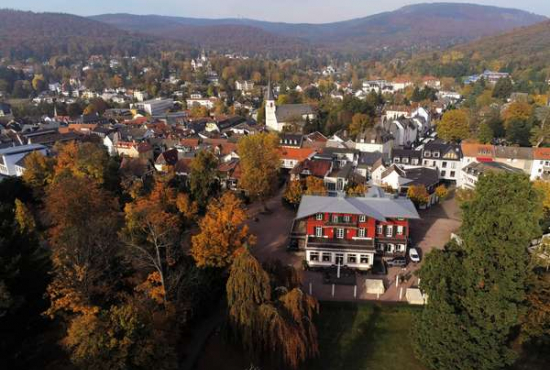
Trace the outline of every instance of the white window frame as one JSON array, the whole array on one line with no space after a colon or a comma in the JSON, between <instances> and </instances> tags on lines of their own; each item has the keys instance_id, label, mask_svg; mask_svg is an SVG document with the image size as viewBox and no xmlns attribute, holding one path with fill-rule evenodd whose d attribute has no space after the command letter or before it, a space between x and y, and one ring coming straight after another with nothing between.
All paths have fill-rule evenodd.
<instances>
[{"instance_id":1,"label":"white window frame","mask_svg":"<svg viewBox=\"0 0 550 370\"><path fill-rule=\"evenodd\" d=\"M359 218L359 222L366 222L367 218L366 215L360 215Z\"/></svg>"},{"instance_id":2,"label":"white window frame","mask_svg":"<svg viewBox=\"0 0 550 370\"><path fill-rule=\"evenodd\" d=\"M384 226L382 225L377 225L377 230L376 228L377 235L382 235L384 231Z\"/></svg>"},{"instance_id":3,"label":"white window frame","mask_svg":"<svg viewBox=\"0 0 550 370\"><path fill-rule=\"evenodd\" d=\"M332 216L332 221L333 223L337 223L339 222L339 218L338 215L334 214Z\"/></svg>"},{"instance_id":4,"label":"white window frame","mask_svg":"<svg viewBox=\"0 0 550 370\"><path fill-rule=\"evenodd\" d=\"M431 157L431 152L429 151L425 151L424 154L425 157L427 158Z\"/></svg>"},{"instance_id":5,"label":"white window frame","mask_svg":"<svg viewBox=\"0 0 550 370\"><path fill-rule=\"evenodd\" d=\"M319 226L315 227L315 236L321 238L319 237L323 237L323 228Z\"/></svg>"},{"instance_id":6,"label":"white window frame","mask_svg":"<svg viewBox=\"0 0 550 370\"><path fill-rule=\"evenodd\" d=\"M325 216L321 213L317 213L316 216L316 220L321 221L322 221L324 217L322 216Z\"/></svg>"},{"instance_id":7,"label":"white window frame","mask_svg":"<svg viewBox=\"0 0 550 370\"><path fill-rule=\"evenodd\" d=\"M339 239L344 239L345 237L345 229L341 228L337 228L336 231L336 238Z\"/></svg>"},{"instance_id":8,"label":"white window frame","mask_svg":"<svg viewBox=\"0 0 550 370\"><path fill-rule=\"evenodd\" d=\"M370 264L370 255L360 255L359 259L359 263L362 264Z\"/></svg>"},{"instance_id":9,"label":"white window frame","mask_svg":"<svg viewBox=\"0 0 550 370\"><path fill-rule=\"evenodd\" d=\"M344 222L349 223L351 220L351 216L347 215L345 215L344 217L343 215L343 220Z\"/></svg>"},{"instance_id":10,"label":"white window frame","mask_svg":"<svg viewBox=\"0 0 550 370\"><path fill-rule=\"evenodd\" d=\"M357 264L358 259L357 254L347 254L347 263L350 264ZM354 262L350 261L351 258L354 258L355 260Z\"/></svg>"},{"instance_id":11,"label":"white window frame","mask_svg":"<svg viewBox=\"0 0 550 370\"><path fill-rule=\"evenodd\" d=\"M404 231L404 227L402 225L398 225L397 228L397 235L403 235Z\"/></svg>"},{"instance_id":12,"label":"white window frame","mask_svg":"<svg viewBox=\"0 0 550 370\"><path fill-rule=\"evenodd\" d=\"M386 229L385 236L388 237L393 237L393 226L391 225L386 225Z\"/></svg>"},{"instance_id":13,"label":"white window frame","mask_svg":"<svg viewBox=\"0 0 550 370\"><path fill-rule=\"evenodd\" d=\"M332 253L328 252L323 252L322 254L321 261L327 263L332 263L333 258ZM328 261L326 261L323 259L327 256L329 257Z\"/></svg>"},{"instance_id":14,"label":"white window frame","mask_svg":"<svg viewBox=\"0 0 550 370\"><path fill-rule=\"evenodd\" d=\"M309 255L309 261L314 262L319 262L320 255L319 252L310 252ZM313 259L314 255L316 258L316 260Z\"/></svg>"},{"instance_id":15,"label":"white window frame","mask_svg":"<svg viewBox=\"0 0 550 370\"><path fill-rule=\"evenodd\" d=\"M364 228L359 228L358 231L357 236L360 238L365 238L366 236L366 229Z\"/></svg>"}]
</instances>

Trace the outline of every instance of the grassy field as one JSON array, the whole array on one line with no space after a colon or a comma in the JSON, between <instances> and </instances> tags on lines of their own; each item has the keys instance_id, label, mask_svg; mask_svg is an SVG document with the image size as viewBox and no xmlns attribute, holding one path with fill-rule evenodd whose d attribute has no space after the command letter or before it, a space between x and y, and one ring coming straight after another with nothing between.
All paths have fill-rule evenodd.
<instances>
[{"instance_id":1,"label":"grassy field","mask_svg":"<svg viewBox=\"0 0 550 370\"><path fill-rule=\"evenodd\" d=\"M321 307L321 314L317 321L321 356L302 366L302 370L403 370L426 370L414 357L409 336L413 313L417 308L408 306L385 305L374 303L360 303L322 302ZM248 368L251 362L243 355L241 350L223 341L219 335L215 335L208 343L197 367L200 370L223 368L227 370L242 370ZM280 369L279 367L268 364L262 364L262 370Z\"/></svg>"},{"instance_id":2,"label":"grassy field","mask_svg":"<svg viewBox=\"0 0 550 370\"><path fill-rule=\"evenodd\" d=\"M340 303L324 302L321 306L321 314L318 323L321 356L303 368L310 370L316 369L347 370L426 370L414 357L409 334L414 311L418 308L407 306L384 305L373 303Z\"/></svg>"}]
</instances>

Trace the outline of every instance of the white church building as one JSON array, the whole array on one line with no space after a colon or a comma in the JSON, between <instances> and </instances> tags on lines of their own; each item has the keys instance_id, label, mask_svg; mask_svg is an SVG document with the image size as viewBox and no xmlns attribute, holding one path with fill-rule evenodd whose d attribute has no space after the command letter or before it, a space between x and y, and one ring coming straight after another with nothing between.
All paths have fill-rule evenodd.
<instances>
[{"instance_id":1,"label":"white church building","mask_svg":"<svg viewBox=\"0 0 550 370\"><path fill-rule=\"evenodd\" d=\"M275 103L275 99L271 88L271 84L268 84L265 99L265 113L266 127L270 130L280 132L284 130L285 126L290 127L294 126L301 129L307 122L316 119L316 115L315 112L311 106L306 104L286 104L277 106Z\"/></svg>"}]
</instances>

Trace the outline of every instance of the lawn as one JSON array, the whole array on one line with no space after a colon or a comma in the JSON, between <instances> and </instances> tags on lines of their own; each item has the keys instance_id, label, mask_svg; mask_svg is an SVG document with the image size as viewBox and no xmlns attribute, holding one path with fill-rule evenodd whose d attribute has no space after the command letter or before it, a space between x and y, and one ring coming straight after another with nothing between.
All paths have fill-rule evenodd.
<instances>
[{"instance_id":1,"label":"lawn","mask_svg":"<svg viewBox=\"0 0 550 370\"><path fill-rule=\"evenodd\" d=\"M413 314L417 307L371 303L361 303L321 302L321 315L316 322L319 331L320 357L302 366L301 370L403 370L427 370L414 358L409 335ZM208 343L196 369L204 370L216 368L223 368L227 370L240 370L248 368L250 363L238 348L223 342L219 335L215 335ZM264 364L260 367L264 370L280 368L280 367Z\"/></svg>"},{"instance_id":2,"label":"lawn","mask_svg":"<svg viewBox=\"0 0 550 370\"><path fill-rule=\"evenodd\" d=\"M321 307L321 313L318 322L320 349L321 354L319 358L310 362L304 369L359 370L426 370L414 356L410 338L410 329L414 311L419 308L409 306L397 305L385 305L374 303L350 303L322 302Z\"/></svg>"}]
</instances>

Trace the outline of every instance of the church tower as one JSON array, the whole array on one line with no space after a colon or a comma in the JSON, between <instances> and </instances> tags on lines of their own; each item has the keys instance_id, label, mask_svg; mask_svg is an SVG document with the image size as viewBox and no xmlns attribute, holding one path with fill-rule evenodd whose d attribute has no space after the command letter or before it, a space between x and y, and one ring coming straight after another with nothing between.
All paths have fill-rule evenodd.
<instances>
[{"instance_id":1,"label":"church tower","mask_svg":"<svg viewBox=\"0 0 550 370\"><path fill-rule=\"evenodd\" d=\"M279 131L278 123L276 116L276 108L275 101L273 93L271 86L271 82L269 82L267 88L265 95L265 117L266 127L270 130Z\"/></svg>"}]
</instances>

